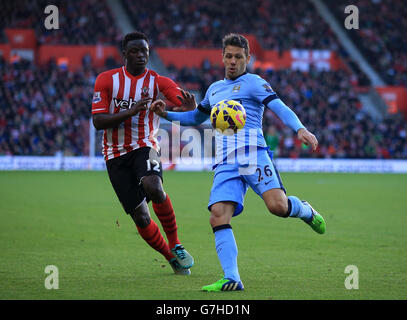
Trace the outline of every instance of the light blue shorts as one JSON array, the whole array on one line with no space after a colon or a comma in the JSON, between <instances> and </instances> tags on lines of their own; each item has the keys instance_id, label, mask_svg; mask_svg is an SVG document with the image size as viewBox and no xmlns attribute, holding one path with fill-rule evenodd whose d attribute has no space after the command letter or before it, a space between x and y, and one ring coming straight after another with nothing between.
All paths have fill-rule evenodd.
<instances>
[{"instance_id":1,"label":"light blue shorts","mask_svg":"<svg viewBox=\"0 0 407 320\"><path fill-rule=\"evenodd\" d=\"M243 211L244 203L244 198L249 186L262 198L262 194L268 190L277 188L281 189L285 192L281 179L272 159L272 152L267 148L258 147L257 151L251 153L250 158L245 161L234 161L234 163L221 163L216 167L208 207L208 211L214 203L228 201L236 203L236 208L233 217L239 214Z\"/></svg>"}]
</instances>

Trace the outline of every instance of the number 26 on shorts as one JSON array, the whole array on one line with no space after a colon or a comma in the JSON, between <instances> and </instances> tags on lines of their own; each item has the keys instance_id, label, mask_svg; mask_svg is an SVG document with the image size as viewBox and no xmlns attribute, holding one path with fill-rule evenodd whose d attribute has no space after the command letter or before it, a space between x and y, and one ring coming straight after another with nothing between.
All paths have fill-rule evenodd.
<instances>
[{"instance_id":1,"label":"number 26 on shorts","mask_svg":"<svg viewBox=\"0 0 407 320\"><path fill-rule=\"evenodd\" d=\"M271 166L267 165L263 168L264 173L267 177L271 177L272 175L272 170L271 172L270 167ZM256 171L256 172L258 175L258 182L261 182L264 178L262 176L262 172L261 168L257 168Z\"/></svg>"}]
</instances>

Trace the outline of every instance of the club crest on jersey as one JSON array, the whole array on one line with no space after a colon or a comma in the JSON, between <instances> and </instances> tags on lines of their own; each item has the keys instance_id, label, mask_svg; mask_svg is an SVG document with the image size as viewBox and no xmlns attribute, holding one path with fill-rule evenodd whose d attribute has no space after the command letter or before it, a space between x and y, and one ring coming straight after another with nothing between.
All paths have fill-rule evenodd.
<instances>
[{"instance_id":1,"label":"club crest on jersey","mask_svg":"<svg viewBox=\"0 0 407 320\"><path fill-rule=\"evenodd\" d=\"M239 84L240 85L235 85L232 90L232 92L239 92L241 85Z\"/></svg>"},{"instance_id":2,"label":"club crest on jersey","mask_svg":"<svg viewBox=\"0 0 407 320\"><path fill-rule=\"evenodd\" d=\"M125 109L129 109L133 106L132 105L137 103L137 101L132 98L131 98L128 100L122 100L115 98L114 99L114 107L116 108Z\"/></svg>"},{"instance_id":3,"label":"club crest on jersey","mask_svg":"<svg viewBox=\"0 0 407 320\"><path fill-rule=\"evenodd\" d=\"M148 97L149 93L149 88L146 86L144 86L141 90L141 94L143 98L146 97Z\"/></svg>"},{"instance_id":4,"label":"club crest on jersey","mask_svg":"<svg viewBox=\"0 0 407 320\"><path fill-rule=\"evenodd\" d=\"M95 103L97 103L101 101L102 100L101 97L101 92L94 92L93 98L92 102Z\"/></svg>"},{"instance_id":5,"label":"club crest on jersey","mask_svg":"<svg viewBox=\"0 0 407 320\"><path fill-rule=\"evenodd\" d=\"M272 87L268 84L264 84L263 86L267 92L268 92L272 93L273 91Z\"/></svg>"}]
</instances>

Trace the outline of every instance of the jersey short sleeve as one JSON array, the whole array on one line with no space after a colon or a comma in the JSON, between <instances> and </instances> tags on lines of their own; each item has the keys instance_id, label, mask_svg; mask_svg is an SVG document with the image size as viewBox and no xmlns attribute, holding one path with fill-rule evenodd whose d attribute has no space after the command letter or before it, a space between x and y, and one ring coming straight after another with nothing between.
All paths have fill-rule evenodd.
<instances>
[{"instance_id":1,"label":"jersey short sleeve","mask_svg":"<svg viewBox=\"0 0 407 320\"><path fill-rule=\"evenodd\" d=\"M180 87L172 80L169 78L162 76L158 76L157 80L159 91L162 92L165 97L171 102L177 106L181 106L181 101L176 97L178 96L182 96Z\"/></svg>"},{"instance_id":2,"label":"jersey short sleeve","mask_svg":"<svg viewBox=\"0 0 407 320\"><path fill-rule=\"evenodd\" d=\"M255 81L253 81L252 93L255 99L259 102L266 106L271 101L279 98L269 83L265 80L259 76L255 75Z\"/></svg>"},{"instance_id":3,"label":"jersey short sleeve","mask_svg":"<svg viewBox=\"0 0 407 320\"><path fill-rule=\"evenodd\" d=\"M92 102L92 114L103 113L109 113L109 107L111 99L112 83L112 78L107 73L103 73L98 75L95 82L94 91Z\"/></svg>"}]
</instances>

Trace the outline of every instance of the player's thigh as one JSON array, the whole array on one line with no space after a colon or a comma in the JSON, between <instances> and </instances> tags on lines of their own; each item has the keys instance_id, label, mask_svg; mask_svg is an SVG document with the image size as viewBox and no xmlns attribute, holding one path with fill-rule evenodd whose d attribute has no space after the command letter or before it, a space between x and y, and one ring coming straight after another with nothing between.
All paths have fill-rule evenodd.
<instances>
[{"instance_id":1,"label":"player's thigh","mask_svg":"<svg viewBox=\"0 0 407 320\"><path fill-rule=\"evenodd\" d=\"M244 197L247 191L248 186L242 179L238 172L237 168L233 168L233 166L223 166L216 169L210 196L208 207L210 211L213 205L220 202L230 202L235 203L235 208L233 214L234 217L239 214L243 211L244 205Z\"/></svg>"},{"instance_id":2,"label":"player's thigh","mask_svg":"<svg viewBox=\"0 0 407 320\"><path fill-rule=\"evenodd\" d=\"M141 183L146 196L150 199L155 202L161 202L165 200L165 196L162 184L162 164L159 156L155 149L148 147L137 149L133 158L133 171L136 176Z\"/></svg>"},{"instance_id":3,"label":"player's thigh","mask_svg":"<svg viewBox=\"0 0 407 320\"><path fill-rule=\"evenodd\" d=\"M141 182L144 191L147 197L154 202L159 203L163 202L164 201L166 196L163 188L161 179L158 175L152 174L142 177Z\"/></svg>"},{"instance_id":4,"label":"player's thigh","mask_svg":"<svg viewBox=\"0 0 407 320\"><path fill-rule=\"evenodd\" d=\"M136 208L145 200L145 196L139 184L139 182L132 172L131 166L128 165L129 157L121 156L121 157L110 160L106 164L109 177L111 183L116 194L126 213L133 213Z\"/></svg>"}]
</instances>

